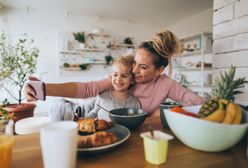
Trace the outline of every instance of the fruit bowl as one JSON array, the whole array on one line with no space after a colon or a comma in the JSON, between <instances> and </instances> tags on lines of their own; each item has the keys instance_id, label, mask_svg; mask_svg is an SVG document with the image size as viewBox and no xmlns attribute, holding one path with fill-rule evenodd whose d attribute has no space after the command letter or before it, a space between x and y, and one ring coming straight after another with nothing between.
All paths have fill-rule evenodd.
<instances>
[{"instance_id":1,"label":"fruit bowl","mask_svg":"<svg viewBox=\"0 0 248 168\"><path fill-rule=\"evenodd\" d=\"M248 112L243 110L242 122L238 125L230 125L208 121L173 112L170 111L170 109L165 109L164 112L167 122L170 128L177 138L181 141L186 145L192 148L203 151L214 152L222 151L232 147L242 139L246 133L248 129ZM182 107L187 111L191 112L196 113L198 112L201 106L190 106L188 107Z\"/></svg>"}]
</instances>

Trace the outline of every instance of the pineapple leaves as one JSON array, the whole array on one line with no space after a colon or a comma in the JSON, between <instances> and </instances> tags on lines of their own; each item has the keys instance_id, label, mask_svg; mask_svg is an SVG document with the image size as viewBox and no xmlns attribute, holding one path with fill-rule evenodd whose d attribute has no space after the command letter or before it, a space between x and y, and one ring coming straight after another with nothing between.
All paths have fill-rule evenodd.
<instances>
[{"instance_id":1,"label":"pineapple leaves","mask_svg":"<svg viewBox=\"0 0 248 168\"><path fill-rule=\"evenodd\" d=\"M225 98L229 100L234 101L235 97L233 96L242 93L244 92L237 90L244 87L248 82L245 78L239 78L235 80L234 79L235 74L236 70L236 67L232 66L231 67L228 72L220 73L220 77L217 77L215 81L215 84L212 90L212 93L214 97L219 98Z\"/></svg>"}]
</instances>

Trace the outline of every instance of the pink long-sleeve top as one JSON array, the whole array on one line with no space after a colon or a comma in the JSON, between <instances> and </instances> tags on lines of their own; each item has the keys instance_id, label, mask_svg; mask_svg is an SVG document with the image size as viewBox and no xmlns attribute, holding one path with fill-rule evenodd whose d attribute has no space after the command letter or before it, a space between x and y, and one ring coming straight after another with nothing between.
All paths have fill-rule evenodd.
<instances>
[{"instance_id":1,"label":"pink long-sleeve top","mask_svg":"<svg viewBox=\"0 0 248 168\"><path fill-rule=\"evenodd\" d=\"M137 84L135 86L131 91L132 94L139 99L141 105L144 110L151 114L159 108L159 104L169 98L182 103L182 105L186 106L193 105L199 105L203 103L204 99L192 92L192 91L185 88L179 84L174 80L170 78L165 74L161 74L158 78L153 79L152 81L147 83ZM77 83L77 93L76 98L83 98L95 96L101 92L108 89L112 89L111 78L105 78L105 79L97 81L82 83Z\"/></svg>"}]
</instances>

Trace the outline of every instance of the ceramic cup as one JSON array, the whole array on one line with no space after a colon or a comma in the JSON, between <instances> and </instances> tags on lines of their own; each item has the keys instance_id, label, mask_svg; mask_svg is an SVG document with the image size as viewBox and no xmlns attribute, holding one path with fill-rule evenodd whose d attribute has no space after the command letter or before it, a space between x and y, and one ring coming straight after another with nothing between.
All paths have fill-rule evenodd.
<instances>
[{"instance_id":1,"label":"ceramic cup","mask_svg":"<svg viewBox=\"0 0 248 168\"><path fill-rule=\"evenodd\" d=\"M14 142L13 130L13 126L14 122L11 120L0 120L0 168L11 168L12 156L12 150Z\"/></svg>"},{"instance_id":2,"label":"ceramic cup","mask_svg":"<svg viewBox=\"0 0 248 168\"><path fill-rule=\"evenodd\" d=\"M174 138L170 135L160 131L153 131L153 135L152 137L151 132L146 132L141 134L141 136L143 139L144 145L144 149L145 157L146 161L150 163L155 165L159 165L164 163L167 161L168 145L168 141Z\"/></svg>"},{"instance_id":3,"label":"ceramic cup","mask_svg":"<svg viewBox=\"0 0 248 168\"><path fill-rule=\"evenodd\" d=\"M164 110L164 109L168 109L176 106L181 106L180 103L174 102L162 102L164 103L160 103L160 116L161 122L164 128L169 128L168 124L165 117Z\"/></svg>"},{"instance_id":4,"label":"ceramic cup","mask_svg":"<svg viewBox=\"0 0 248 168\"><path fill-rule=\"evenodd\" d=\"M60 122L53 123L46 125L47 126L41 128L40 133L40 139L41 147L43 162L45 168L73 168L75 167L77 150L77 123L72 121L62 121Z\"/></svg>"}]
</instances>

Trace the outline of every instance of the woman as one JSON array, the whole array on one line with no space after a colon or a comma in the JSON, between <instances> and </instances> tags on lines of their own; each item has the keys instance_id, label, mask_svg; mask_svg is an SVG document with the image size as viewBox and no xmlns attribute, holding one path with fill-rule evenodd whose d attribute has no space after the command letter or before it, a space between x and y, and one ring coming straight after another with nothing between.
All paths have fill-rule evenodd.
<instances>
[{"instance_id":1,"label":"woman","mask_svg":"<svg viewBox=\"0 0 248 168\"><path fill-rule=\"evenodd\" d=\"M136 52L134 57L135 62L133 66L133 72L135 75L135 80L136 84L131 92L134 96L138 98L141 103L142 108L146 111L152 116L159 115L159 104L169 98L182 103L182 105L197 105L202 104L204 100L200 97L191 91L183 87L175 81L170 78L165 74L161 74L167 66L170 65L170 71L171 69L171 57L181 51L181 45L177 37L171 32L169 30L156 34L153 40L141 43ZM44 90L46 89L45 95L50 96L57 96L77 98L84 98L98 95L100 93L108 89L112 88L111 80L110 78L106 78L99 81L80 83L73 82L60 84L45 84ZM31 101L36 100L35 95L42 91L40 88L35 91L27 84L26 91L27 100ZM37 78L30 78L31 80L35 80Z\"/></svg>"}]
</instances>

